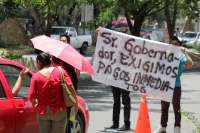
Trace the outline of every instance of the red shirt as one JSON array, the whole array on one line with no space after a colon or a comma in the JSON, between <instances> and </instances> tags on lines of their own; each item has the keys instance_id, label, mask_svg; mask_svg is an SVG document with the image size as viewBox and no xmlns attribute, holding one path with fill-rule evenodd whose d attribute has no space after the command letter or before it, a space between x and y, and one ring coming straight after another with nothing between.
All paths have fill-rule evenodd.
<instances>
[{"instance_id":1,"label":"red shirt","mask_svg":"<svg viewBox=\"0 0 200 133\"><path fill-rule=\"evenodd\" d=\"M50 75L50 77L47 77L43 75L39 72L35 73L32 78L31 81L30 87L29 94L28 93L29 98L36 99L38 100L38 103L36 111L39 114L45 114L46 112L46 107L49 106L52 114L65 109L66 107L63 99L61 85L60 77L60 73L58 68L54 68L54 69ZM70 78L67 74L65 70L63 70L64 75L65 79L67 85L72 85L71 79Z\"/></svg>"}]
</instances>

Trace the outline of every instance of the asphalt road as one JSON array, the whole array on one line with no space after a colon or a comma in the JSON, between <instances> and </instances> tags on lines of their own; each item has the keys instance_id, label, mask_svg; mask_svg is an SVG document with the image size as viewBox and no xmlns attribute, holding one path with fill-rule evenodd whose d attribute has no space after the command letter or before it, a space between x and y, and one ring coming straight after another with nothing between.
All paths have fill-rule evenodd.
<instances>
[{"instance_id":1,"label":"asphalt road","mask_svg":"<svg viewBox=\"0 0 200 133\"><path fill-rule=\"evenodd\" d=\"M112 122L112 109L113 99L111 91L110 86L103 84L88 79L80 81L78 93L77 94L85 99L88 105L90 113L90 122L89 126L88 133L98 133L102 132L109 133L119 133L115 130L104 130L104 127L110 125ZM200 93L200 88L199 90L200 82L199 83L200 76L200 72L190 72L188 71L183 73L182 78L182 94L181 105L182 109L188 112L196 117L200 124L200 97L199 99ZM157 129L160 121L160 100L147 96L148 108L150 119L151 128L152 132ZM133 133L136 127L137 120L140 103L141 93L131 92L130 97L131 95L131 115L130 119L131 123L131 130L125 133ZM182 117L182 133L192 133L192 131L196 129L194 125L190 119L189 121L186 117ZM169 118L167 130L168 133L173 133L174 117L173 110L171 104L169 112ZM120 118L120 126L124 125L123 124L123 106L122 106Z\"/></svg>"}]
</instances>

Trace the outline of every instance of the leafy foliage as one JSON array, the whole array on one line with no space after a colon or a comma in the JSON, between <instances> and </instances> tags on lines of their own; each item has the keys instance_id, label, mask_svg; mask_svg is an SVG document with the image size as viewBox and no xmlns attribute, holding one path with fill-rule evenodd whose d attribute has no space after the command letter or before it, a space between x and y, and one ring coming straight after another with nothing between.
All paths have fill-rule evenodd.
<instances>
[{"instance_id":1,"label":"leafy foliage","mask_svg":"<svg viewBox=\"0 0 200 133\"><path fill-rule=\"evenodd\" d=\"M200 12L200 1L198 0L180 0L180 9L179 7L181 15L186 16L188 16L197 20L200 20L199 16Z\"/></svg>"},{"instance_id":2,"label":"leafy foliage","mask_svg":"<svg viewBox=\"0 0 200 133\"><path fill-rule=\"evenodd\" d=\"M22 17L26 14L24 10L21 9L19 5L15 3L11 0L7 0L2 3L0 3L0 19L2 20L6 18L6 17L9 18L18 17Z\"/></svg>"},{"instance_id":3,"label":"leafy foliage","mask_svg":"<svg viewBox=\"0 0 200 133\"><path fill-rule=\"evenodd\" d=\"M185 112L182 108L179 112L181 113L181 115L186 117L194 123L197 129L198 130L193 130L193 132L191 133L200 133L200 124L196 117L194 115L190 114L186 111Z\"/></svg>"},{"instance_id":4,"label":"leafy foliage","mask_svg":"<svg viewBox=\"0 0 200 133\"><path fill-rule=\"evenodd\" d=\"M196 50L200 53L200 44L196 43L197 44L192 45L192 48Z\"/></svg>"},{"instance_id":5,"label":"leafy foliage","mask_svg":"<svg viewBox=\"0 0 200 133\"><path fill-rule=\"evenodd\" d=\"M2 58L13 60L13 59L17 59L22 58L23 55L22 54L12 53L4 53L4 50L1 55Z\"/></svg>"}]
</instances>

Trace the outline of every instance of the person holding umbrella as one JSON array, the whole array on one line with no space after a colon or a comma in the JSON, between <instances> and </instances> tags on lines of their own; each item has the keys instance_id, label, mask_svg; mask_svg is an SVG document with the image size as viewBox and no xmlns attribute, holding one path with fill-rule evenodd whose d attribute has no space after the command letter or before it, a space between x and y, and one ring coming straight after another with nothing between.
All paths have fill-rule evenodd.
<instances>
[{"instance_id":1,"label":"person holding umbrella","mask_svg":"<svg viewBox=\"0 0 200 133\"><path fill-rule=\"evenodd\" d=\"M70 45L70 37L68 35L64 34L63 34L61 35L60 36L60 41L64 42L65 43ZM78 80L80 76L80 70L79 70L75 68L74 67ZM75 89L76 89L76 88L75 87Z\"/></svg>"},{"instance_id":2,"label":"person holding umbrella","mask_svg":"<svg viewBox=\"0 0 200 133\"><path fill-rule=\"evenodd\" d=\"M54 66L61 66L69 75L72 81L74 87L77 92L78 84L78 80L80 76L80 70L79 70L75 68L69 64L61 60L60 59L53 56L52 57L52 61ZM69 118L70 117L71 109L73 107L67 107L67 115L68 121L66 131L66 133L71 133L72 120L71 122ZM60 36L60 41L64 42L65 43L70 45L70 37L68 35L64 34L63 34L61 35ZM78 104L77 107L75 107L78 112Z\"/></svg>"},{"instance_id":3,"label":"person holding umbrella","mask_svg":"<svg viewBox=\"0 0 200 133\"><path fill-rule=\"evenodd\" d=\"M62 92L61 83L60 72L58 68L52 66L51 57L49 54L43 52L39 54L38 54L36 58L36 65L39 71L32 76L29 93L28 92L28 96L34 108L35 107L36 107L37 119L40 130L40 133L49 133L53 131L55 133L65 133L66 126L67 122L67 113L65 104L63 99ZM71 79L64 69L63 71L65 80L67 85L70 86L72 85Z\"/></svg>"},{"instance_id":4,"label":"person holding umbrella","mask_svg":"<svg viewBox=\"0 0 200 133\"><path fill-rule=\"evenodd\" d=\"M72 81L72 83L76 91L77 91L78 83L78 79L76 74L75 71L74 67L63 61L53 56L52 57L53 66L58 67L56 66L61 66L65 71L66 69L66 71L70 77ZM71 133L72 120L71 122L69 118L70 117L71 109L73 107L67 107L67 121L68 119L66 131L65 133ZM77 102L75 109L77 113L78 111L78 103Z\"/></svg>"}]
</instances>

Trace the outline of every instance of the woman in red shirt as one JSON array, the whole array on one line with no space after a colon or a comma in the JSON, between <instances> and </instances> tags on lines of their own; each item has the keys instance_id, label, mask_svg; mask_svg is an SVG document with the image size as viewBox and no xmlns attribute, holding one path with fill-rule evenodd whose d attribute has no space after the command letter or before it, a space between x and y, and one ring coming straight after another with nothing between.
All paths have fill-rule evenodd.
<instances>
[{"instance_id":1,"label":"woman in red shirt","mask_svg":"<svg viewBox=\"0 0 200 133\"><path fill-rule=\"evenodd\" d=\"M66 107L63 99L61 86L60 75L59 71L57 67L52 67L51 64L51 56L48 54L43 52L39 54L38 55L36 59L37 63L37 67L39 71L32 76L31 83L29 93L29 98L32 103L33 106L36 107L37 119L40 130L40 133L51 133L52 131L55 133L64 133L65 131L67 119ZM72 85L71 79L70 78L67 74L65 70L63 70L65 79L67 85Z\"/></svg>"}]
</instances>

